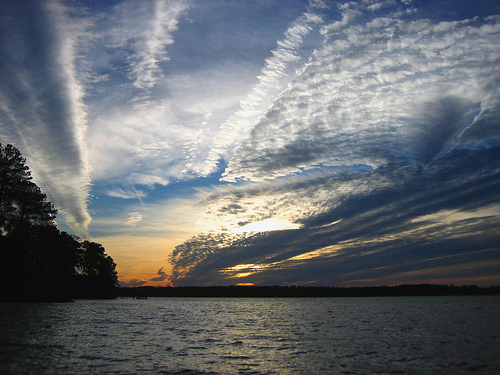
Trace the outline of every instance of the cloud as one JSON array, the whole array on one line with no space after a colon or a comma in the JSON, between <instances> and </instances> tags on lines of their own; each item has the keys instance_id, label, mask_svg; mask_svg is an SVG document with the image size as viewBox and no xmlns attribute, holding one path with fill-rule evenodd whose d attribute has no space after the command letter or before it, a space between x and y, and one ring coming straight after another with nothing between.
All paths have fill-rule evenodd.
<instances>
[{"instance_id":1,"label":"cloud","mask_svg":"<svg viewBox=\"0 0 500 375\"><path fill-rule=\"evenodd\" d=\"M1 53L0 68L2 72L0 80L0 135L4 143L11 143L20 149L32 170L35 181L49 197L69 225L80 235L85 236L91 218L86 206L89 195L90 172L84 140L86 119L83 101L84 89L77 78L75 62L78 38L83 34L87 26L86 20L76 17L71 8L67 8L55 1L21 3L8 2L1 5L1 18L0 25L2 37L0 44Z\"/></svg>"},{"instance_id":2,"label":"cloud","mask_svg":"<svg viewBox=\"0 0 500 375\"><path fill-rule=\"evenodd\" d=\"M498 201L500 120L498 91L489 83L498 81L500 22L494 17L478 18L447 22L419 19L417 10L399 6L394 2L350 2L339 6L342 20L323 25L324 40L260 119L252 123L246 137L236 149L222 177L229 185L201 191L208 208L198 224L203 232L175 248L171 258L175 285L255 283L311 283L319 285L354 285L381 280L432 280L426 270L443 269L443 281L465 272L470 280L499 272L494 259L497 251L499 218L495 206ZM272 220L296 225L296 229L238 233L238 229ZM454 212L452 222L437 220L443 212Z\"/></svg>"},{"instance_id":3,"label":"cloud","mask_svg":"<svg viewBox=\"0 0 500 375\"><path fill-rule=\"evenodd\" d=\"M67 224L80 235L86 237L91 218L87 208L91 181L104 177L108 180L114 178L144 185L167 185L169 176L182 176L183 156L170 158L168 163L150 161L169 153L176 155L171 144L163 139L175 140L176 131L165 131L165 123L176 117L171 111L158 109L147 115L133 107L131 103L151 109L153 104L144 92L152 89L163 77L161 64L168 61L166 47L171 45L179 20L188 7L187 3L158 1L143 3L125 1L101 14L90 14L84 6L75 4L75 8L70 8L57 1L39 2L32 1L25 5L3 4L2 58L1 132L2 142L14 143L27 158L36 181L64 216ZM147 132L143 131L152 123L159 124ZM195 138L192 132L180 138ZM112 89L116 94L105 97Z\"/></svg>"},{"instance_id":4,"label":"cloud","mask_svg":"<svg viewBox=\"0 0 500 375\"><path fill-rule=\"evenodd\" d=\"M286 79L292 67L302 59L301 52L305 37L310 33L315 25L322 23L322 17L313 11L322 7L320 3L311 3L311 7L291 24L286 31L283 39L277 42L278 47L271 51L272 57L267 58L258 78L258 82L240 103L240 109L232 115L221 127L220 131L215 137L213 146L207 159L212 171L222 157L226 157L231 154L234 148L247 134L256 120L261 116L263 111L284 87L288 80Z\"/></svg>"},{"instance_id":5,"label":"cloud","mask_svg":"<svg viewBox=\"0 0 500 375\"><path fill-rule=\"evenodd\" d=\"M97 108L91 119L91 126L88 132L89 156L92 167L92 175L95 180L117 184L125 179L129 184L150 185L167 185L172 181L206 175L204 162L212 142L211 137L219 126L234 108L250 74L234 64L229 64L220 69L181 75L170 75L162 80L163 87L168 87L169 93L157 94L149 107L143 108L132 107L129 101L119 101L112 103L112 108ZM235 87L232 77L238 77Z\"/></svg>"},{"instance_id":6,"label":"cloud","mask_svg":"<svg viewBox=\"0 0 500 375\"><path fill-rule=\"evenodd\" d=\"M165 185L173 181L208 176L213 170L214 165L207 166L206 160L222 123L235 111L254 81L258 64L246 57L256 58L261 53L263 36L270 30L249 29L249 26L236 24L232 17L217 18L216 13L255 12L254 8L249 9L248 5L236 3L223 6L217 2L189 7L187 3L175 2L167 3L172 9L163 8L161 19L172 26L167 34L157 38L150 35L150 24L155 24L156 20L152 3L125 2L96 23L95 43L87 47L92 72L101 72L107 78L91 86L86 101L89 106L89 129L88 133L89 159L92 169L92 177L96 181L116 184L124 179L130 184ZM172 55L171 60L154 63L153 80L143 79L140 83L154 82L154 86L139 90L127 67L143 57L143 53L136 53L136 44L147 45L148 38L155 40L151 43L159 48L156 42L165 39L162 52ZM245 40L245 49L240 42L246 31L256 34L256 38ZM213 49L217 49L222 42L223 48L214 61ZM173 37L181 39L180 43L174 43ZM189 61L183 61L187 58L182 53L189 53ZM146 29L144 36L139 30ZM261 3L256 9L262 11Z\"/></svg>"},{"instance_id":7,"label":"cloud","mask_svg":"<svg viewBox=\"0 0 500 375\"><path fill-rule=\"evenodd\" d=\"M398 274L412 272L425 282L425 269L446 265L452 269L481 259L485 262L483 267L469 273L478 277L487 269L492 272L499 238L496 229L500 221L498 202L500 147L490 149L470 150L457 150L441 158L438 163L420 170L409 170L403 165L379 169L368 176L362 175L356 178L366 186L356 191L337 192L336 187L341 177L333 177L324 182L323 189L329 186L330 201L324 200L316 213L302 219L300 229L239 235L234 232L215 232L198 235L176 248L172 256L174 280L175 285L212 284L232 284L236 282L273 283L298 283L309 282L319 285L357 285L357 280L373 278L371 284L377 284L377 278L392 275L395 281ZM298 187L280 193L293 195L298 203L305 192ZM446 211L454 212L452 221L439 219ZM233 205L247 198L241 195L240 200L233 198ZM317 184L311 184L310 190L322 188ZM386 186L379 184L380 180L387 180Z\"/></svg>"},{"instance_id":8,"label":"cloud","mask_svg":"<svg viewBox=\"0 0 500 375\"><path fill-rule=\"evenodd\" d=\"M271 3L200 3L172 2L160 9L149 3L124 2L95 19L93 42L85 46L89 75L93 74L95 83L89 84L86 102L89 109L87 138L89 159L94 184L115 186L123 183L135 185L164 186L180 181L209 176L221 166L220 155L227 154L219 138L226 139L231 131L220 128L236 112L242 114L245 106L245 116L259 107L260 112L285 85L289 75L302 57L306 56L311 43L305 38L321 20L312 10L303 12L305 4L291 4L293 9L277 7ZM159 41L165 39L155 63L151 81L132 78L130 66L145 55L136 50L150 39L154 39L151 44L160 48ZM158 18L170 24L160 37L154 36L149 25L154 25ZM268 41L270 35L281 35L286 34L271 54L268 48L277 43ZM261 22L263 16L270 17L270 10L276 11L272 23ZM155 82L151 87L140 89L135 84L139 82ZM284 24L287 17L295 21L290 25ZM259 84L255 85L256 75L260 75ZM159 11L164 15L155 17Z\"/></svg>"},{"instance_id":9,"label":"cloud","mask_svg":"<svg viewBox=\"0 0 500 375\"><path fill-rule=\"evenodd\" d=\"M147 197L147 193L143 191L134 189L126 190L122 188L118 188L110 190L109 190L105 193L110 196L123 199L135 199L139 198L139 199Z\"/></svg>"},{"instance_id":10,"label":"cloud","mask_svg":"<svg viewBox=\"0 0 500 375\"><path fill-rule=\"evenodd\" d=\"M160 282L165 280L169 278L169 276L163 271L163 267L157 271L158 277L151 278L149 281L158 282Z\"/></svg>"},{"instance_id":11,"label":"cloud","mask_svg":"<svg viewBox=\"0 0 500 375\"><path fill-rule=\"evenodd\" d=\"M105 35L109 38L108 47L132 51L127 57L128 62L127 77L133 81L133 87L144 90L154 87L163 74L160 64L169 60L166 47L174 43L173 33L178 30L179 18L186 12L188 5L186 1L168 1L157 0L148 2L124 1L114 7L111 21L113 25Z\"/></svg>"},{"instance_id":12,"label":"cloud","mask_svg":"<svg viewBox=\"0 0 500 375\"><path fill-rule=\"evenodd\" d=\"M126 225L130 226L134 226L139 222L142 220L143 216L141 213L137 212L131 212L126 222Z\"/></svg>"},{"instance_id":13,"label":"cloud","mask_svg":"<svg viewBox=\"0 0 500 375\"><path fill-rule=\"evenodd\" d=\"M187 131L176 125L183 113L177 110L172 100L166 95L164 70L169 61L168 48L174 44L174 35L183 16L190 6L184 1L158 1L145 2L124 1L111 8L95 19L91 43L85 44L88 74L96 75L99 71L106 78L89 86L87 96L89 127L87 139L93 180L124 180L131 184L154 185L167 185L171 177L177 178L181 175L183 154L176 158L176 144L183 144L185 136L193 136L193 132Z\"/></svg>"},{"instance_id":14,"label":"cloud","mask_svg":"<svg viewBox=\"0 0 500 375\"><path fill-rule=\"evenodd\" d=\"M378 17L361 24L355 20L325 25L323 31L325 43L313 53L311 61L302 68L290 85L256 124L231 159L223 177L226 181L270 179L320 167L357 165L382 166L392 159L401 157L414 158L416 162L428 162L445 147L481 142L473 132L488 132L489 137L499 137L499 128L490 114L498 108L498 97L488 80L498 81L499 75L495 67L500 55L498 46L500 24L489 21L469 21L432 23L428 20L406 20L389 16Z\"/></svg>"},{"instance_id":15,"label":"cloud","mask_svg":"<svg viewBox=\"0 0 500 375\"><path fill-rule=\"evenodd\" d=\"M440 153L445 152L454 147L456 143L460 142L459 137L467 127L471 126L481 111L479 103L475 103L466 99L450 96L448 97L443 97L431 102L423 103L420 108L417 108L409 126L408 133L409 143L412 142L411 149L414 157L425 163L429 162Z\"/></svg>"}]
</instances>

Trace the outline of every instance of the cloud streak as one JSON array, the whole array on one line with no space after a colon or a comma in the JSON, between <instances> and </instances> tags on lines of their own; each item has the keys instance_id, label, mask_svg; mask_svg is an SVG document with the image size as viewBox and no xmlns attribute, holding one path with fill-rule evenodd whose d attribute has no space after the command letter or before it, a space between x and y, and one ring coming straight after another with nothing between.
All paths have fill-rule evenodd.
<instances>
[{"instance_id":1,"label":"cloud streak","mask_svg":"<svg viewBox=\"0 0 500 375\"><path fill-rule=\"evenodd\" d=\"M179 19L188 8L187 1L169 1L155 0L138 5L136 1L124 1L115 7L110 21L113 26L107 32L105 36L110 38L109 47L122 50L132 50L127 58L128 62L127 77L133 81L133 86L138 89L146 90L154 87L163 76L163 71L159 65L169 60L166 47L174 43L173 33L178 30Z\"/></svg>"},{"instance_id":2,"label":"cloud streak","mask_svg":"<svg viewBox=\"0 0 500 375\"><path fill-rule=\"evenodd\" d=\"M210 151L207 160L209 168L206 173L212 172L221 158L230 156L233 150L247 134L255 122L263 113L266 108L287 83L286 77L290 75L291 68L302 59L301 52L305 37L311 32L313 28L322 23L322 17L315 12L322 5L312 3L307 11L295 20L286 31L283 39L277 42L277 48L271 51L272 57L267 58L259 76L257 84L253 86L249 94L240 103L240 109L236 112L222 125L219 133L215 136L214 145Z\"/></svg>"},{"instance_id":3,"label":"cloud streak","mask_svg":"<svg viewBox=\"0 0 500 375\"><path fill-rule=\"evenodd\" d=\"M83 101L83 88L77 79L75 63L77 41L86 27L86 23L70 14L72 9L66 8L56 1L38 2L34 1L27 4L3 3L1 14L1 50L0 68L2 72L0 80L0 117L2 125L0 132L2 142L11 143L17 146L27 158L28 164L32 169L35 180L48 195L71 227L80 235L86 235L91 218L87 208L90 181L86 150L84 139L86 123Z\"/></svg>"}]
</instances>

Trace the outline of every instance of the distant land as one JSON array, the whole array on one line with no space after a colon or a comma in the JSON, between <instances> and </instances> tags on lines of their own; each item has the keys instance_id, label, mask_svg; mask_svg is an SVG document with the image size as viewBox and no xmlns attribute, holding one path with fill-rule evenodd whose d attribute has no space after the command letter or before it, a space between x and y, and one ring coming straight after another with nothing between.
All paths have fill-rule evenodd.
<instances>
[{"instance_id":1,"label":"distant land","mask_svg":"<svg viewBox=\"0 0 500 375\"><path fill-rule=\"evenodd\" d=\"M464 285L460 286L427 284L407 284L409 285L387 286L353 287L323 287L301 286L219 286L197 287L193 286L181 287L154 287L150 286L132 287L121 287L116 289L116 295L121 298L154 297L255 297L347 297L404 296L431 296L464 295L500 295L500 286L480 287L473 285Z\"/></svg>"}]
</instances>

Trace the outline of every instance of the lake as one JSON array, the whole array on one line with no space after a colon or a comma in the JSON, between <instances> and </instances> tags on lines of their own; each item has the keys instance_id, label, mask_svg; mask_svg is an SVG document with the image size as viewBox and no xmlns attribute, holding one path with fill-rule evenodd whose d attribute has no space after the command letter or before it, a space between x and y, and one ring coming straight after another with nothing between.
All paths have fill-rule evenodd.
<instances>
[{"instance_id":1,"label":"lake","mask_svg":"<svg viewBox=\"0 0 500 375\"><path fill-rule=\"evenodd\" d=\"M78 300L74 303L0 304L0 373L15 374L374 374L500 374L500 296L451 296L444 297L290 298L165 298L101 300Z\"/></svg>"}]
</instances>

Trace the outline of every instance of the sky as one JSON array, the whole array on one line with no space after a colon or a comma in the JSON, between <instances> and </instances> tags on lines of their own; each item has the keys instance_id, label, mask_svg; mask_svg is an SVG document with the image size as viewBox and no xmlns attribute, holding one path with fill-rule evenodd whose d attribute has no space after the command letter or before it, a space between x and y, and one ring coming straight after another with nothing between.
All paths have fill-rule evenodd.
<instances>
[{"instance_id":1,"label":"sky","mask_svg":"<svg viewBox=\"0 0 500 375\"><path fill-rule=\"evenodd\" d=\"M102 244L116 262L121 286L254 285L364 286L418 283L500 285L500 3L496 0L362 0L358 1L284 0L22 0L0 0L0 143L14 145L22 152L37 184L58 210L58 228Z\"/></svg>"}]
</instances>

